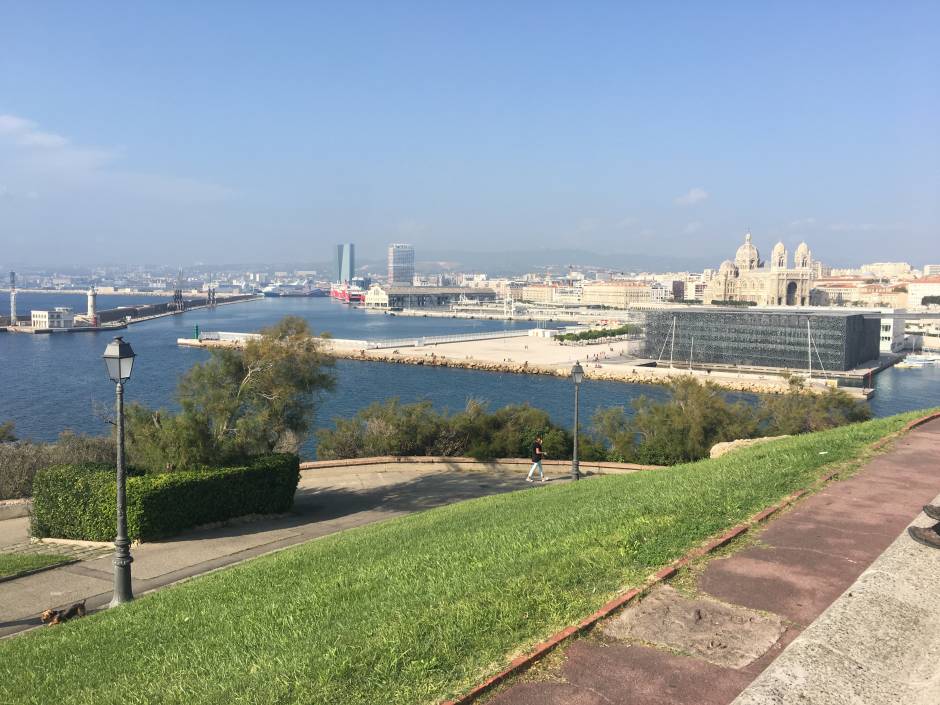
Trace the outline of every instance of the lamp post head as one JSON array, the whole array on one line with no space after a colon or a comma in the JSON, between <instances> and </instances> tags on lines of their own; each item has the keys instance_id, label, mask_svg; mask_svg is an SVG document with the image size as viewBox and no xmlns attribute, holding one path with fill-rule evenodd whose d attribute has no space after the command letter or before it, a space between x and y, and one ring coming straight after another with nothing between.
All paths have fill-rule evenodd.
<instances>
[{"instance_id":1,"label":"lamp post head","mask_svg":"<svg viewBox=\"0 0 940 705\"><path fill-rule=\"evenodd\" d=\"M584 376L584 370L577 361L571 369L571 375L575 385L579 385L582 383Z\"/></svg>"},{"instance_id":2,"label":"lamp post head","mask_svg":"<svg viewBox=\"0 0 940 705\"><path fill-rule=\"evenodd\" d=\"M122 337L118 336L113 339L108 345L103 355L106 365L109 378L115 383L122 383L130 378L134 360L136 356L130 344L124 341Z\"/></svg>"}]
</instances>

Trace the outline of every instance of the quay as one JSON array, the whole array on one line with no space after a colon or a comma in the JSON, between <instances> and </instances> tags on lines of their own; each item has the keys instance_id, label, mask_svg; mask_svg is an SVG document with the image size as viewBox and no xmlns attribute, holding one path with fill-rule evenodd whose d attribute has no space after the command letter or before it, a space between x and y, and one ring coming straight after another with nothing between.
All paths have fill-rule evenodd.
<instances>
[{"instance_id":1,"label":"quay","mask_svg":"<svg viewBox=\"0 0 940 705\"><path fill-rule=\"evenodd\" d=\"M105 332L125 329L130 325L165 317L184 314L189 311L205 309L228 304L242 303L246 301L260 300L262 297L254 295L235 295L215 300L212 304L199 299L184 301L183 308L173 308L170 302L106 309L98 313L99 325L79 325L62 328L34 327L30 325L0 326L0 331L21 334L50 334L96 332Z\"/></svg>"},{"instance_id":2,"label":"quay","mask_svg":"<svg viewBox=\"0 0 940 705\"><path fill-rule=\"evenodd\" d=\"M489 372L545 375L568 377L573 363L581 362L587 379L642 384L667 384L677 378L691 376L731 391L771 394L788 392L790 376L805 374L806 370L750 367L746 368L696 363L691 369L677 364L671 367L640 356L644 341L637 339L578 345L561 344L550 335L559 331L534 329L527 331L512 331L379 341L323 339L323 353L339 359L480 370ZM806 388L820 393L838 385L840 380L847 385L838 387L855 398L868 399L875 393L870 384L871 377L893 361L885 360L849 372L812 379ZM203 334L198 338L180 338L177 345L192 347L239 347L259 334L220 332Z\"/></svg>"}]
</instances>

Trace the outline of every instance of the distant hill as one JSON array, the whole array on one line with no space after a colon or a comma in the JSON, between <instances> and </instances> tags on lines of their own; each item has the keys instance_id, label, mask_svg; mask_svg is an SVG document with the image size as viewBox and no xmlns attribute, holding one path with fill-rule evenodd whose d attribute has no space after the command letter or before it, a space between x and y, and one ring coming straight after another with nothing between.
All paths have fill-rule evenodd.
<instances>
[{"instance_id":1,"label":"distant hill","mask_svg":"<svg viewBox=\"0 0 940 705\"><path fill-rule=\"evenodd\" d=\"M714 264L708 257L667 256L640 254L603 254L586 250L570 249L542 249L536 251L522 250L495 252L428 251L418 250L416 267L423 271L446 269L469 271L481 271L496 275L530 271L551 267L559 271L568 267L613 269L624 271L697 271Z\"/></svg>"}]
</instances>

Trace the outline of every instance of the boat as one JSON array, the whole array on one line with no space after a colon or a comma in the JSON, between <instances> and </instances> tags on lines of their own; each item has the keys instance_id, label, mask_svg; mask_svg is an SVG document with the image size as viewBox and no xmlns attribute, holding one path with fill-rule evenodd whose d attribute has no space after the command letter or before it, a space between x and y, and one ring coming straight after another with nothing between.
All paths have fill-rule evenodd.
<instances>
[{"instance_id":1,"label":"boat","mask_svg":"<svg viewBox=\"0 0 940 705\"><path fill-rule=\"evenodd\" d=\"M364 302L365 296L365 292L357 286L344 283L340 284L333 284L329 295L333 298L348 304Z\"/></svg>"},{"instance_id":2,"label":"boat","mask_svg":"<svg viewBox=\"0 0 940 705\"><path fill-rule=\"evenodd\" d=\"M940 355L928 353L913 353L906 356L906 360L914 363L935 364L940 362Z\"/></svg>"},{"instance_id":3,"label":"boat","mask_svg":"<svg viewBox=\"0 0 940 705\"><path fill-rule=\"evenodd\" d=\"M933 364L925 361L912 360L903 360L900 362L896 363L895 367L902 369L922 369L932 365Z\"/></svg>"},{"instance_id":4,"label":"boat","mask_svg":"<svg viewBox=\"0 0 940 705\"><path fill-rule=\"evenodd\" d=\"M282 293L280 287L276 285L273 285L265 287L261 290L263 297L278 297L282 296Z\"/></svg>"}]
</instances>

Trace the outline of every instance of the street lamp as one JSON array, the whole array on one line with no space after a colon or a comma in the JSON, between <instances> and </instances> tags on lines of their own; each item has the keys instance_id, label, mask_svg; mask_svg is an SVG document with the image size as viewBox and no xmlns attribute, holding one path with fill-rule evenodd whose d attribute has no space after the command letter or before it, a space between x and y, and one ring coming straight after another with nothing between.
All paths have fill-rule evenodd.
<instances>
[{"instance_id":1,"label":"street lamp","mask_svg":"<svg viewBox=\"0 0 940 705\"><path fill-rule=\"evenodd\" d=\"M571 470L571 476L573 480L580 480L578 453L579 421L579 389L584 377L584 370L577 361L571 369L571 374L575 390L574 425L574 433L573 456Z\"/></svg>"},{"instance_id":2,"label":"street lamp","mask_svg":"<svg viewBox=\"0 0 940 705\"><path fill-rule=\"evenodd\" d=\"M124 418L123 385L130 378L135 355L130 345L119 336L109 343L103 355L109 377L116 385L117 462L116 478L117 482L117 533L115 541L114 568L114 592L109 606L113 607L133 600L130 565L133 561L129 549L130 542L127 536L126 481L124 450Z\"/></svg>"}]
</instances>

